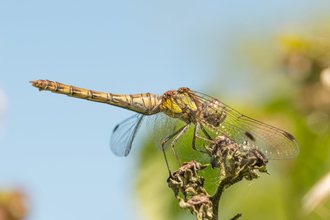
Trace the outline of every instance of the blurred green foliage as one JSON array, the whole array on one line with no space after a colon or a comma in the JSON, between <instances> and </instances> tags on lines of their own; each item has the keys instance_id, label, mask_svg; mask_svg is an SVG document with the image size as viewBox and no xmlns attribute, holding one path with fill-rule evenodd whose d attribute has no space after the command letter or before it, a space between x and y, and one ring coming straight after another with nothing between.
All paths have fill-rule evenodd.
<instances>
[{"instance_id":1,"label":"blurred green foliage","mask_svg":"<svg viewBox=\"0 0 330 220\"><path fill-rule=\"evenodd\" d=\"M286 219L290 220L299 219L313 220L330 219L330 203L329 198L325 198L321 206L317 206L310 214L302 214L302 199L315 183L330 171L329 149L330 145L330 83L326 81L330 76L330 71L326 72L330 64L330 37L323 36L322 40L318 38L288 35L283 35L274 42L278 52L273 57L273 67L265 77L274 82L271 89L265 92L268 96L261 106L252 104L245 106L245 112L248 116L283 129L294 135L300 145L300 154L297 158L286 161L270 161L268 168L271 176L261 175L260 179L250 182L245 180L231 187L225 191L220 204L220 213L221 219L229 219L238 213L242 212L245 219ZM168 174L162 153L158 152L150 140L141 153L141 162L137 178L137 194L141 202L141 207L150 219L195 219L192 215L184 211L180 211L173 193L167 185L166 181ZM258 56L258 62L251 62L252 69L257 73L249 75L257 82L261 75L260 70L265 71L268 66L258 69L258 63L263 63L264 57ZM217 174L213 169L207 169L204 173L207 179L211 191L216 186ZM172 167L177 164L173 155L169 154L169 160ZM241 106L230 103L232 107ZM275 81L277 73L279 77ZM259 48L254 48L256 52Z\"/></svg>"}]
</instances>

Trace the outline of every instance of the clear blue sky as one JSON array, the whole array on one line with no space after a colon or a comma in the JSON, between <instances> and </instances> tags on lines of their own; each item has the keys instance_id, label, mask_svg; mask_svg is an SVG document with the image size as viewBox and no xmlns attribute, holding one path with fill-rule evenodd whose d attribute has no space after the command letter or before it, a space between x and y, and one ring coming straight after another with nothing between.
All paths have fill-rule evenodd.
<instances>
[{"instance_id":1,"label":"clear blue sky","mask_svg":"<svg viewBox=\"0 0 330 220\"><path fill-rule=\"evenodd\" d=\"M251 30L255 30L257 34L270 34L266 31L300 25L320 11L328 11L330 5L323 1L243 1L237 2L221 1L76 1L1 1L0 6L0 93L5 97L6 103L1 103L0 124L0 187L16 186L25 189L29 197L31 220L86 219L136 219L136 213L139 206L132 196L134 187L130 177L134 172L138 162L136 158L143 140L145 132L141 132L130 155L126 158L116 158L109 149L110 134L115 125L134 113L103 104L95 103L46 92L39 92L29 84L29 80L48 79L89 89L120 94L131 94L149 92L160 94L167 90L184 86L203 92L224 88L236 90L236 85L244 84L243 76L228 77L228 73L221 72L231 70L226 67L228 44L234 38Z\"/></svg>"}]
</instances>

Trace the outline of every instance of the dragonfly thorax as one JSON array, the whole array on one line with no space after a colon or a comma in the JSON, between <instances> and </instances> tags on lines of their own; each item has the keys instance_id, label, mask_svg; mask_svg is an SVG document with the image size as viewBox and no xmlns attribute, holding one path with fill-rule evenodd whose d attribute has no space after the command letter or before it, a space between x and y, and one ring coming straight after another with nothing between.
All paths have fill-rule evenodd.
<instances>
[{"instance_id":1,"label":"dragonfly thorax","mask_svg":"<svg viewBox=\"0 0 330 220\"><path fill-rule=\"evenodd\" d=\"M167 92L163 94L160 107L161 111L169 116L173 118L178 118L187 123L194 122L192 119L196 118L195 115L197 111L199 103L196 103L196 101L191 91L187 88L181 88L177 90L167 91Z\"/></svg>"}]
</instances>

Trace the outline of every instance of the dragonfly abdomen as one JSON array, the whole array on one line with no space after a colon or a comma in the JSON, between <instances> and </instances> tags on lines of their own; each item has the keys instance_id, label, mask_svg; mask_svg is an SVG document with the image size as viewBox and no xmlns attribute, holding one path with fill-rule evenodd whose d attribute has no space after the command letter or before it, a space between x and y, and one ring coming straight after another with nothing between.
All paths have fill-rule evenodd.
<instances>
[{"instance_id":1,"label":"dragonfly abdomen","mask_svg":"<svg viewBox=\"0 0 330 220\"><path fill-rule=\"evenodd\" d=\"M63 94L74 97L91 101L105 103L116 106L131 110L139 113L148 115L152 114L157 113L156 107L159 103L158 96L148 93L132 95L120 95L116 94L99 92L80 88L73 86L60 83L54 81L44 80L38 80L34 81L30 81L34 87L39 88L39 91L46 90L56 93Z\"/></svg>"}]
</instances>

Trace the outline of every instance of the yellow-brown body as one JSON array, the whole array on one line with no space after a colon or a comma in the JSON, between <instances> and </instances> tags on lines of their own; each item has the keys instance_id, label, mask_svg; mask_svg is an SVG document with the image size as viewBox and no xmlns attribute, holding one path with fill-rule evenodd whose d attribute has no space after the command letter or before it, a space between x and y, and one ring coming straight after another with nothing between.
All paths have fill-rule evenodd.
<instances>
[{"instance_id":1,"label":"yellow-brown body","mask_svg":"<svg viewBox=\"0 0 330 220\"><path fill-rule=\"evenodd\" d=\"M48 90L55 93L64 94L73 97L84 99L91 101L99 102L120 107L131 110L137 112L141 114L148 115L154 114L159 112L159 108L157 108L159 103L159 99L156 95L148 93L133 95L119 95L110 93L106 93L89 90L76 87L75 86L67 85L53 81L45 80L37 80L35 81L30 81L32 85L36 87L40 90Z\"/></svg>"}]
</instances>

